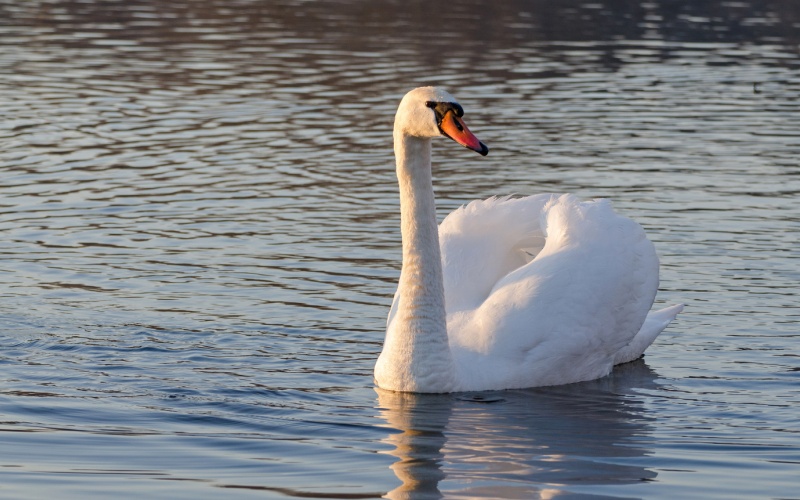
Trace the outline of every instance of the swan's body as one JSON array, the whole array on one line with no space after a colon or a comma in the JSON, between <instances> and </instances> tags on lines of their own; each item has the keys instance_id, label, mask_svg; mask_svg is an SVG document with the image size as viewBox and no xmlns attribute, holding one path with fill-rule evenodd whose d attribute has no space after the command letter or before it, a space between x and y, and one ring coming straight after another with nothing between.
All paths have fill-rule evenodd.
<instances>
[{"instance_id":1,"label":"swan's body","mask_svg":"<svg viewBox=\"0 0 800 500\"><path fill-rule=\"evenodd\" d=\"M384 346L375 368L375 382L383 389L413 392L446 392L516 388L563 384L594 379L607 375L615 365L638 358L683 307L679 305L648 314L658 288L658 260L653 246L637 223L614 213L607 200L583 202L570 195L540 195L523 198L495 198L474 202L453 212L437 228L431 172L431 138L445 135L484 155L489 151L462 123L462 111L450 94L429 86L409 92L400 104L395 120L394 141L401 200L401 228L403 244L403 267L389 318Z\"/></svg>"}]
</instances>

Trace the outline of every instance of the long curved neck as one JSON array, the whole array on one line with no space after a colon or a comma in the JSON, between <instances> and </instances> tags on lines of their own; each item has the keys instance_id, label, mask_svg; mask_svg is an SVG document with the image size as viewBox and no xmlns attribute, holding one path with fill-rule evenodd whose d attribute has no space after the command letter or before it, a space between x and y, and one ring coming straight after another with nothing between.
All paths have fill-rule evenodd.
<instances>
[{"instance_id":1,"label":"long curved neck","mask_svg":"<svg viewBox=\"0 0 800 500\"><path fill-rule=\"evenodd\" d=\"M442 268L431 169L431 139L407 136L395 131L396 170L400 188L401 228L403 254L396 313L387 333L383 352L396 357L393 361L393 387L384 387L400 391L447 392L453 389L453 364L447 337Z\"/></svg>"},{"instance_id":2,"label":"long curved neck","mask_svg":"<svg viewBox=\"0 0 800 500\"><path fill-rule=\"evenodd\" d=\"M440 337L447 341L442 270L431 169L431 140L405 136L395 138L395 152L397 164L397 174L400 190L401 228L403 255L400 288L408 292L401 303L398 315L410 329L427 337Z\"/></svg>"}]
</instances>

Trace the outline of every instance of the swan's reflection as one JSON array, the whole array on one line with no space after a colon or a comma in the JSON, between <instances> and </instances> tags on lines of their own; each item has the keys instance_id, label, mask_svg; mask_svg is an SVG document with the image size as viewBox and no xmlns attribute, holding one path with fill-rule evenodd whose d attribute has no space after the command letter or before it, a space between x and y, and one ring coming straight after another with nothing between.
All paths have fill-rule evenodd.
<instances>
[{"instance_id":1,"label":"swan's reflection","mask_svg":"<svg viewBox=\"0 0 800 500\"><path fill-rule=\"evenodd\" d=\"M635 458L648 455L647 436L650 432L649 418L644 414L640 398L633 390L655 386L655 375L642 360L616 368L612 375L600 380L567 386L513 391L442 395L419 395L388 392L377 389L381 415L389 426L399 431L384 439L395 448L391 453L399 459L391 467L402 484L387 494L387 498L440 498L443 490L450 496L510 498L553 498L565 493L586 492L585 488L594 485L630 484L653 479L656 473L636 464Z\"/></svg>"}]
</instances>

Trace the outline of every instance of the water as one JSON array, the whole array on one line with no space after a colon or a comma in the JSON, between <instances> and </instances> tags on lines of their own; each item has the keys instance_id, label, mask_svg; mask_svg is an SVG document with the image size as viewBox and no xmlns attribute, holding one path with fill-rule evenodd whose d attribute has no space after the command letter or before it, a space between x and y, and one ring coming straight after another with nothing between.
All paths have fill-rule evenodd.
<instances>
[{"instance_id":1,"label":"water","mask_svg":"<svg viewBox=\"0 0 800 500\"><path fill-rule=\"evenodd\" d=\"M798 498L800 465L798 307L800 203L800 98L796 1L464 2L149 1L0 0L0 379L0 497L5 498L235 498L503 497L508 498ZM412 87L435 82L459 96L471 128L492 150L486 159L441 140L433 149L440 216L469 200L499 194L563 191L613 199L616 209L642 223L662 256L660 304L687 302L687 309L642 359L597 382L554 388L439 396L395 395L374 390L371 375L400 266L399 214L391 144L392 116L401 95Z\"/></svg>"}]
</instances>

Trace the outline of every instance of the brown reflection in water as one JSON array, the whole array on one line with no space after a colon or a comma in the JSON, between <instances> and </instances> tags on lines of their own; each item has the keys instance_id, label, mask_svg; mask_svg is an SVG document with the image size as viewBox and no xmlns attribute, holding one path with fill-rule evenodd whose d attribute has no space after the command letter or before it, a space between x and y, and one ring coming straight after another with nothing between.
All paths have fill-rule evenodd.
<instances>
[{"instance_id":1,"label":"brown reflection in water","mask_svg":"<svg viewBox=\"0 0 800 500\"><path fill-rule=\"evenodd\" d=\"M250 60L258 67L273 61L295 60L323 69L328 65L347 65L347 61L334 58L319 64L328 49L353 57L391 58L394 53L412 51L421 66L438 67L443 59L460 58L466 71L486 64L493 57L490 50L535 45L539 52L561 57L560 50L547 44L566 42L590 42L595 49L607 43L603 64L611 70L623 63L616 56L614 44L624 41L762 43L783 44L796 53L800 35L795 27L800 18L800 3L789 0L757 2L716 2L619 0L591 2L572 0L555 3L547 0L495 2L476 0L453 2L443 0L399 2L303 2L288 0L264 2L219 0L163 2L150 1L118 2L40 1L16 2L1 0L0 23L23 33L31 26L41 30L40 36L32 43L99 50L113 48L122 67L129 58L152 58L154 48L158 48L152 75L142 74L140 67L128 74L128 78L160 77L161 85L174 86L186 83L209 67L179 66L167 70L158 64L206 56L224 61L225 57ZM290 49L299 44L316 49L302 53ZM669 58L675 47L663 46L663 58ZM97 64L98 73L108 73L108 66ZM227 55L203 52L227 49ZM115 67L113 72L121 76L126 73Z\"/></svg>"}]
</instances>

